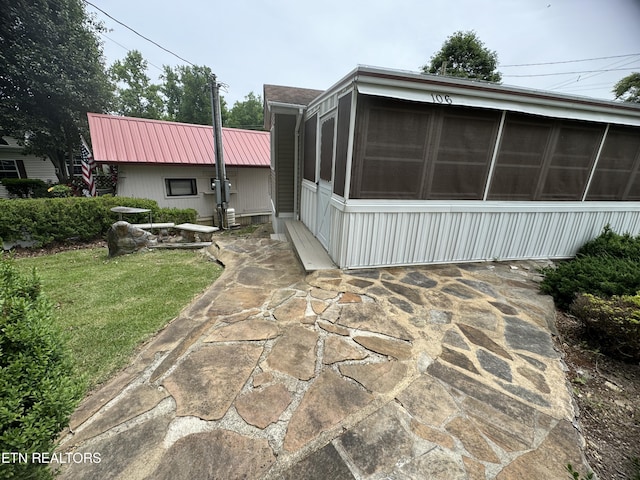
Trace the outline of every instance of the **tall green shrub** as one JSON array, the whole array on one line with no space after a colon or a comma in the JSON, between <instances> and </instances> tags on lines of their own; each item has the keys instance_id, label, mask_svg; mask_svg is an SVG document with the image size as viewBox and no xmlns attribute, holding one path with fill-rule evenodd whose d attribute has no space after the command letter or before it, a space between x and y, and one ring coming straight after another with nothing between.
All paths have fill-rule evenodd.
<instances>
[{"instance_id":1,"label":"tall green shrub","mask_svg":"<svg viewBox=\"0 0 640 480\"><path fill-rule=\"evenodd\" d=\"M83 241L95 239L105 235L111 225L119 219L119 215L110 210L116 206L124 206L149 209L154 222L194 223L198 213L193 209L160 208L154 200L104 196L92 198L75 197L63 198L29 199L0 200L0 239L6 242L21 240L32 240L38 246L46 245L55 242L62 242L71 239ZM127 215L122 219L132 223L147 223L149 218L147 213Z\"/></svg>"},{"instance_id":2,"label":"tall green shrub","mask_svg":"<svg viewBox=\"0 0 640 480\"><path fill-rule=\"evenodd\" d=\"M51 476L46 464L32 463L33 454L40 454L53 451L56 437L67 424L71 414L82 394L82 384L73 374L72 364L59 332L52 322L52 306L41 293L39 281L34 274L29 277L21 276L9 260L0 259L0 452L16 453L26 455L28 462L16 461L2 464L0 478L26 478L45 479Z\"/></svg>"}]
</instances>

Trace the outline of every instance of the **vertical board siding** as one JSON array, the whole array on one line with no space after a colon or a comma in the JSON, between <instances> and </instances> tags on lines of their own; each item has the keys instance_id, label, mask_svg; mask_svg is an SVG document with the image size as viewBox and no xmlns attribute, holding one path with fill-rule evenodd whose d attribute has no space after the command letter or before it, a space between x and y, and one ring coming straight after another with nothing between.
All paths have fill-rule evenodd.
<instances>
[{"instance_id":1,"label":"vertical board siding","mask_svg":"<svg viewBox=\"0 0 640 480\"><path fill-rule=\"evenodd\" d=\"M331 257L342 268L356 268L381 266L477 261L556 258L567 258L573 256L582 244L600 234L605 225L610 224L614 232L640 234L640 211L552 211L534 212L530 211L494 212L368 212L348 213L334 209L333 216Z\"/></svg>"},{"instance_id":2,"label":"vertical board siding","mask_svg":"<svg viewBox=\"0 0 640 480\"><path fill-rule=\"evenodd\" d=\"M301 195L301 202L300 219L312 233L316 231L316 215L317 211L316 198L317 194L315 185L310 185L306 182L302 182Z\"/></svg>"}]
</instances>

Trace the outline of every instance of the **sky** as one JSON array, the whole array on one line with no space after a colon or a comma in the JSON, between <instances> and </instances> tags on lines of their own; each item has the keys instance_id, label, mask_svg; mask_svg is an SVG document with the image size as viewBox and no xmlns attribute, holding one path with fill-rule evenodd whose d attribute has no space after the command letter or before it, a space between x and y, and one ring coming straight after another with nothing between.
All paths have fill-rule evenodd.
<instances>
[{"instance_id":1,"label":"sky","mask_svg":"<svg viewBox=\"0 0 640 480\"><path fill-rule=\"evenodd\" d=\"M251 92L261 96L264 83L326 90L359 65L364 65L418 72L453 32L474 30L488 49L498 52L502 84L612 100L612 85L625 76L640 70L640 0L324 0L318 1L287 0L89 0L99 9L192 64L209 66L225 86L222 94L230 107ZM139 50L149 64L148 74L157 84L163 65L178 66L187 63L135 34L88 4L87 11L94 12L108 30L102 36L106 65L125 57L128 50ZM568 63L554 63L600 58L608 58ZM512 66L533 63L546 65Z\"/></svg>"}]
</instances>

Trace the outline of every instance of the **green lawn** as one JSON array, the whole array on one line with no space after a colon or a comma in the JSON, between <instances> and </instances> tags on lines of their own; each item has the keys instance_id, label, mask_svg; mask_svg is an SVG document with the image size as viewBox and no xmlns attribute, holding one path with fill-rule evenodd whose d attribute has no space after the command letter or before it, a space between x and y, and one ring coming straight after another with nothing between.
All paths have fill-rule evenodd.
<instances>
[{"instance_id":1,"label":"green lawn","mask_svg":"<svg viewBox=\"0 0 640 480\"><path fill-rule=\"evenodd\" d=\"M40 257L16 259L15 264L20 271L29 272L35 267L42 284L42 289L55 306L55 319L63 331L73 354L79 372L86 376L88 388L92 388L126 365L137 347L174 318L196 296L215 281L222 272L221 267L200 253L181 250L151 251L108 259L106 247L66 252Z\"/></svg>"}]
</instances>

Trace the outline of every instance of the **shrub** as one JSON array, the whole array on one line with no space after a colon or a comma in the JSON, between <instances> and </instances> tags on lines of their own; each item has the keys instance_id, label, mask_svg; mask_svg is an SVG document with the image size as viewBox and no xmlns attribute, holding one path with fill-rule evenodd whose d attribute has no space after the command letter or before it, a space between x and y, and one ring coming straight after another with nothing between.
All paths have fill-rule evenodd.
<instances>
[{"instance_id":1,"label":"shrub","mask_svg":"<svg viewBox=\"0 0 640 480\"><path fill-rule=\"evenodd\" d=\"M39 179L2 178L1 182L11 196L22 198L41 198L47 196L47 184L43 181Z\"/></svg>"},{"instance_id":2,"label":"shrub","mask_svg":"<svg viewBox=\"0 0 640 480\"><path fill-rule=\"evenodd\" d=\"M609 299L605 299L589 294L579 294L571 305L571 311L583 324L587 338L598 346L602 352L616 358L626 361L640 361L640 294L632 295L613 296Z\"/></svg>"},{"instance_id":3,"label":"shrub","mask_svg":"<svg viewBox=\"0 0 640 480\"><path fill-rule=\"evenodd\" d=\"M0 452L15 452L25 454L29 460L32 453L52 452L59 432L67 425L70 416L82 394L82 383L72 377L72 364L59 332L52 323L52 305L41 295L39 281L34 274L29 277L19 275L10 261L0 258ZM15 462L2 465L2 478L50 478L51 474L46 465Z\"/></svg>"},{"instance_id":4,"label":"shrub","mask_svg":"<svg viewBox=\"0 0 640 480\"><path fill-rule=\"evenodd\" d=\"M552 295L557 305L564 310L568 309L576 296L581 293L588 293L605 298L615 295L635 295L640 289L640 238L617 234L607 225L599 236L582 246L573 260L561 263L555 268L548 268L541 270L545 277L541 285L541 290L545 293Z\"/></svg>"},{"instance_id":5,"label":"shrub","mask_svg":"<svg viewBox=\"0 0 640 480\"><path fill-rule=\"evenodd\" d=\"M640 290L640 260L635 260L601 256L582 256L570 261L558 264L557 268L546 268L542 270L544 277L540 287L542 292L551 295L559 308L567 310L577 295L581 293L589 293L605 298L614 295L632 295Z\"/></svg>"},{"instance_id":6,"label":"shrub","mask_svg":"<svg viewBox=\"0 0 640 480\"><path fill-rule=\"evenodd\" d=\"M154 200L104 196L93 198L79 197L36 199L0 200L0 238L6 242L21 240L33 240L39 246L71 239L83 241L92 240L104 236L112 224L119 219L119 215L109 210L118 205L149 209L155 222L164 222L171 221L175 223L195 222L197 213L194 209L161 209ZM132 215L128 215L123 219L131 223L147 223L149 218L147 213Z\"/></svg>"},{"instance_id":7,"label":"shrub","mask_svg":"<svg viewBox=\"0 0 640 480\"><path fill-rule=\"evenodd\" d=\"M67 185L61 184L57 184L47 189L50 197L56 198L60 198L69 197L73 195L73 189Z\"/></svg>"},{"instance_id":8,"label":"shrub","mask_svg":"<svg viewBox=\"0 0 640 480\"><path fill-rule=\"evenodd\" d=\"M617 234L611 230L610 226L606 225L599 236L594 239L589 241L582 246L577 253L577 257L592 256L610 257L614 258L625 259L640 260L640 238L634 237L627 233L622 235Z\"/></svg>"}]
</instances>

